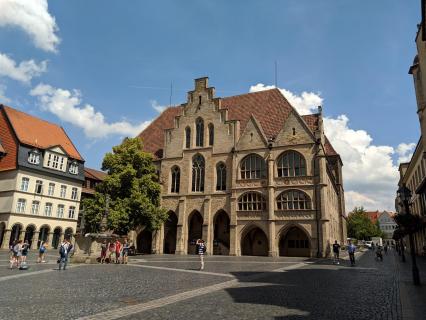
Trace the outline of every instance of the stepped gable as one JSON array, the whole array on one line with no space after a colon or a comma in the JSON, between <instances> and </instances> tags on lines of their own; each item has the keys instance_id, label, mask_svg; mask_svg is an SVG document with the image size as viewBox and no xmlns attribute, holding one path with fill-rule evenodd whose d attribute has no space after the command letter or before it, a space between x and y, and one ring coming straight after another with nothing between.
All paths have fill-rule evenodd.
<instances>
[{"instance_id":1,"label":"stepped gable","mask_svg":"<svg viewBox=\"0 0 426 320\"><path fill-rule=\"evenodd\" d=\"M72 142L65 132L63 128L57 125L30 115L7 106L3 106L5 113L16 136L20 143L42 149L48 149L55 146L59 146L73 159L84 161Z\"/></svg>"},{"instance_id":2,"label":"stepped gable","mask_svg":"<svg viewBox=\"0 0 426 320\"><path fill-rule=\"evenodd\" d=\"M273 139L277 136L291 112L294 110L286 98L281 93L279 89L268 90L221 98L221 109L228 109L228 120L240 120L240 133L244 132L244 130L252 114L260 124L265 134L268 139ZM174 124L174 118L182 114L183 106L177 106L168 108L160 115L143 131L138 135L143 141L145 151L153 154L158 159L162 157L164 144L164 130L173 128ZM318 122L319 114L310 114L301 116L311 131L313 132L318 129ZM326 137L325 147L327 155L338 155Z\"/></svg>"}]
</instances>

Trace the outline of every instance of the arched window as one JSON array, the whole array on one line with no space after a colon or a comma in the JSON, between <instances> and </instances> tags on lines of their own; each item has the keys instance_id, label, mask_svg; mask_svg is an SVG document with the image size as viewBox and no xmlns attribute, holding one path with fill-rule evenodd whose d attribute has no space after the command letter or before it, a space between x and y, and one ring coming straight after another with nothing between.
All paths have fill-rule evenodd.
<instances>
[{"instance_id":1,"label":"arched window","mask_svg":"<svg viewBox=\"0 0 426 320\"><path fill-rule=\"evenodd\" d=\"M189 149L191 146L191 131L190 127L186 127L185 132L185 148Z\"/></svg>"},{"instance_id":2,"label":"arched window","mask_svg":"<svg viewBox=\"0 0 426 320\"><path fill-rule=\"evenodd\" d=\"M217 166L216 168L217 178L216 190L221 191L225 191L226 189L226 167L224 163L222 162L220 162Z\"/></svg>"},{"instance_id":3,"label":"arched window","mask_svg":"<svg viewBox=\"0 0 426 320\"><path fill-rule=\"evenodd\" d=\"M256 154L251 154L247 156L241 161L241 179L261 179L266 178L266 167L265 162L263 158Z\"/></svg>"},{"instance_id":4,"label":"arched window","mask_svg":"<svg viewBox=\"0 0 426 320\"><path fill-rule=\"evenodd\" d=\"M241 211L262 211L266 210L266 203L265 199L262 194L255 192L248 192L244 194L238 199L238 210Z\"/></svg>"},{"instance_id":5,"label":"arched window","mask_svg":"<svg viewBox=\"0 0 426 320\"><path fill-rule=\"evenodd\" d=\"M205 163L204 158L200 155L198 154L193 157L192 172L192 191L195 192L203 192L204 190L204 183Z\"/></svg>"},{"instance_id":6,"label":"arched window","mask_svg":"<svg viewBox=\"0 0 426 320\"><path fill-rule=\"evenodd\" d=\"M302 191L296 190L288 190L290 191L285 191L280 194L277 198L277 210L307 210L311 209L311 201L308 195Z\"/></svg>"},{"instance_id":7,"label":"arched window","mask_svg":"<svg viewBox=\"0 0 426 320\"><path fill-rule=\"evenodd\" d=\"M281 155L278 159L277 164L278 172L278 176L281 177L306 176L306 162L304 158L300 153L293 151L288 151Z\"/></svg>"},{"instance_id":8,"label":"arched window","mask_svg":"<svg viewBox=\"0 0 426 320\"><path fill-rule=\"evenodd\" d=\"M179 167L176 166L172 168L171 179L171 192L174 193L179 193L180 185L180 171Z\"/></svg>"},{"instance_id":9,"label":"arched window","mask_svg":"<svg viewBox=\"0 0 426 320\"><path fill-rule=\"evenodd\" d=\"M204 123L202 119L201 118L197 118L196 123L196 145L197 147L201 147L203 146L204 136Z\"/></svg>"},{"instance_id":10,"label":"arched window","mask_svg":"<svg viewBox=\"0 0 426 320\"><path fill-rule=\"evenodd\" d=\"M214 126L211 122L208 126L209 138L209 146L213 146L214 142Z\"/></svg>"}]
</instances>

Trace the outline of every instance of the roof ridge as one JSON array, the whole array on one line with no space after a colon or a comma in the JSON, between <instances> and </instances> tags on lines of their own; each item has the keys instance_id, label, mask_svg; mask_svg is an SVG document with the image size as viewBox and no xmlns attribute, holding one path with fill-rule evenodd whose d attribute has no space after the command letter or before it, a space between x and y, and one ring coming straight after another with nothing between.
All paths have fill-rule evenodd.
<instances>
[{"instance_id":1,"label":"roof ridge","mask_svg":"<svg viewBox=\"0 0 426 320\"><path fill-rule=\"evenodd\" d=\"M270 88L272 89L268 89L256 91L244 93L236 95L223 97L217 97L220 99L226 99L230 98L239 97L247 95L258 94L272 91L276 90L277 91L281 91L277 88Z\"/></svg>"},{"instance_id":2,"label":"roof ridge","mask_svg":"<svg viewBox=\"0 0 426 320\"><path fill-rule=\"evenodd\" d=\"M3 104L0 104L0 108L2 106L5 110L10 109L19 113L23 114L41 121L56 126L60 128L62 128L63 127L55 123L41 118L37 116L35 116L31 114L14 108Z\"/></svg>"}]
</instances>

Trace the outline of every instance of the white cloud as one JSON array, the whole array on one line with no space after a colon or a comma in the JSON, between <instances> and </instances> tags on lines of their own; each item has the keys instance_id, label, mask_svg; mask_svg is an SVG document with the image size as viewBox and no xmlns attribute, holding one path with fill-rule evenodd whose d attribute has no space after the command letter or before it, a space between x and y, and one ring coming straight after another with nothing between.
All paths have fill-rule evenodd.
<instances>
[{"instance_id":1,"label":"white cloud","mask_svg":"<svg viewBox=\"0 0 426 320\"><path fill-rule=\"evenodd\" d=\"M5 103L9 103L11 100L5 95L6 87L5 85L1 84L0 85L0 103L5 104Z\"/></svg>"},{"instance_id":2,"label":"white cloud","mask_svg":"<svg viewBox=\"0 0 426 320\"><path fill-rule=\"evenodd\" d=\"M362 206L369 210L394 210L394 200L399 176L398 169L399 162L409 161L416 145L415 143L400 143L396 148L385 145L375 145L371 136L367 131L352 129L349 124L349 118L345 115L341 115L335 118L324 117L324 130L334 148L341 156L343 163L343 179L345 191L346 212L350 211L356 206ZM318 94L310 92L304 92L300 95L295 94L288 90L280 88L279 89L300 114L312 113L317 111L316 107L322 104L323 98ZM250 87L250 92L253 92L275 88L275 86L269 86L260 83ZM398 159L395 163L393 159L396 154Z\"/></svg>"},{"instance_id":3,"label":"white cloud","mask_svg":"<svg viewBox=\"0 0 426 320\"><path fill-rule=\"evenodd\" d=\"M303 115L312 113L317 112L317 107L322 105L323 99L319 94L311 92L302 92L300 96L297 95L287 90L282 88L278 88L285 97L290 103L298 112L299 114ZM259 83L250 87L249 92L256 92L276 88L272 85L266 85Z\"/></svg>"},{"instance_id":4,"label":"white cloud","mask_svg":"<svg viewBox=\"0 0 426 320\"><path fill-rule=\"evenodd\" d=\"M0 0L0 26L6 26L19 27L30 36L36 47L46 51L56 52L56 48L60 41L59 37L56 34L58 28L55 19L48 11L48 5L47 0Z\"/></svg>"},{"instance_id":5,"label":"white cloud","mask_svg":"<svg viewBox=\"0 0 426 320\"><path fill-rule=\"evenodd\" d=\"M28 60L22 61L18 64L11 58L7 55L0 52L0 76L7 77L24 83L28 83L34 77L38 76L42 73L47 72L47 61L43 61L38 64L33 60Z\"/></svg>"},{"instance_id":6,"label":"white cloud","mask_svg":"<svg viewBox=\"0 0 426 320\"><path fill-rule=\"evenodd\" d=\"M402 143L397 146L396 151L398 155L398 163L408 162L411 160L416 144L414 143Z\"/></svg>"},{"instance_id":7,"label":"white cloud","mask_svg":"<svg viewBox=\"0 0 426 320\"><path fill-rule=\"evenodd\" d=\"M80 105L82 104L80 91L74 89L71 91L54 87L44 84L40 84L31 90L30 94L38 98L43 109L52 113L62 120L83 129L86 136L90 138L102 138L111 135L136 136L149 125L150 121L146 121L139 124L135 125L123 120L118 122L108 123L102 113L96 110L92 105L88 104Z\"/></svg>"},{"instance_id":8,"label":"white cloud","mask_svg":"<svg viewBox=\"0 0 426 320\"><path fill-rule=\"evenodd\" d=\"M162 113L166 108L167 110L167 106L165 106L159 105L157 101L155 100L150 100L151 105L153 109L155 109L158 113Z\"/></svg>"}]
</instances>

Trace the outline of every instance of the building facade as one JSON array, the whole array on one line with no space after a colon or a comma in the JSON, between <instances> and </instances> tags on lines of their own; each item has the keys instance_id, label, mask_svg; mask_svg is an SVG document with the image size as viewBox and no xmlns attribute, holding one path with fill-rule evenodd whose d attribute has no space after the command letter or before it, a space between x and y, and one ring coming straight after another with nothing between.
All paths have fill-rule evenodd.
<instances>
[{"instance_id":1,"label":"building facade","mask_svg":"<svg viewBox=\"0 0 426 320\"><path fill-rule=\"evenodd\" d=\"M399 170L400 176L398 186L406 185L413 192L413 198L411 202L411 212L421 218L421 224L419 227L419 231L414 234L415 244L415 250L417 254L422 254L426 243L426 165L425 161L426 155L426 66L426 0L421 0L421 12L422 18L421 22L418 26L418 30L415 39L417 50L417 54L414 59L412 66L408 69L413 78L417 105L417 112L419 120L421 134L414 153L410 162L400 164ZM405 239L405 243L409 245L408 239Z\"/></svg>"},{"instance_id":2,"label":"building facade","mask_svg":"<svg viewBox=\"0 0 426 320\"><path fill-rule=\"evenodd\" d=\"M336 240L342 243L346 240L346 230L341 158L335 151L324 134L321 107L318 114L300 116L277 89L223 98L216 98L214 88L208 86L208 78L195 79L195 90L188 92L187 102L179 106L168 108L140 134L145 150L154 154L162 188L162 206L168 210L169 218L162 228L153 235L148 231L139 232L137 243L152 252L163 253L190 254L195 253L195 239L204 238L209 254L244 255L326 256L330 251L330 245Z\"/></svg>"},{"instance_id":3,"label":"building facade","mask_svg":"<svg viewBox=\"0 0 426 320\"><path fill-rule=\"evenodd\" d=\"M6 106L0 105L0 143L3 149L0 161L0 248L7 248L15 240L28 240L33 248L37 248L41 242L47 242L49 246L56 248L64 236L72 237L76 230L82 184L84 180L84 161L72 142L61 127Z\"/></svg>"}]
</instances>

